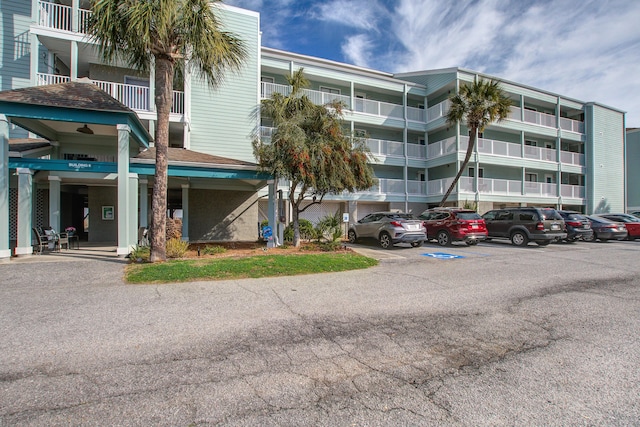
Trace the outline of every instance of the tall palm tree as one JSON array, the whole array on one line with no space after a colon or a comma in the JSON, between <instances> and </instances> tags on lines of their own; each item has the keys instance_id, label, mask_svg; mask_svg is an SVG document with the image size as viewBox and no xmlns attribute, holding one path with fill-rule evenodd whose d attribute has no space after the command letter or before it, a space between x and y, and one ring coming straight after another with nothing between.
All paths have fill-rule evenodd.
<instances>
[{"instance_id":1,"label":"tall palm tree","mask_svg":"<svg viewBox=\"0 0 640 427\"><path fill-rule=\"evenodd\" d=\"M486 126L495 122L499 122L508 117L511 105L511 101L501 89L498 81L479 78L471 84L462 86L457 94L450 96L451 105L447 115L447 124L454 125L464 119L470 135L465 158L448 190L443 197L440 206L444 205L456 185L469 162L474 149L478 132L483 132Z\"/></svg>"},{"instance_id":2,"label":"tall palm tree","mask_svg":"<svg viewBox=\"0 0 640 427\"><path fill-rule=\"evenodd\" d=\"M156 155L156 166L153 190L151 233L151 254L149 259L153 262L166 260L166 227L168 150L169 134L169 117L172 100L174 73L186 65L213 87L219 84L227 70L239 70L246 55L244 43L234 35L221 30L221 24L213 8L221 0L93 0L92 5L92 15L89 25L89 33L98 44L103 57L107 63L117 58L127 61L130 66L139 70L149 70L153 64L155 75L155 100L157 119L155 139Z\"/></svg>"}]
</instances>

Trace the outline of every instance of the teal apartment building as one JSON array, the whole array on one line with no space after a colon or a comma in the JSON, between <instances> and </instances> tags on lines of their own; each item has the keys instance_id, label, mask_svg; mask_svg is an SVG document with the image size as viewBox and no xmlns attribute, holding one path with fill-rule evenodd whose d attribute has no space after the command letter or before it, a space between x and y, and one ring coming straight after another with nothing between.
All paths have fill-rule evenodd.
<instances>
[{"instance_id":1,"label":"teal apartment building","mask_svg":"<svg viewBox=\"0 0 640 427\"><path fill-rule=\"evenodd\" d=\"M305 93L319 105L335 98L345 103L345 124L354 135L366 138L375 160L371 162L379 184L364 192L327 197L303 213L311 221L328 214L347 213L356 220L373 211L395 209L418 213L439 202L463 160L469 138L466 126L446 124L448 97L467 81L494 77L459 68L392 74L261 46L259 13L224 5L219 9L226 27L245 41L249 57L239 73L229 74L221 86L213 90L187 72L182 86L175 88L170 127L169 180L169 214L179 214L183 221L183 239L191 241L257 241L260 221L288 218L288 209L276 200L278 190L288 190L286 182L278 182L258 171L252 148L253 137L268 140L274 129L256 113L261 100L275 92L288 93L285 76L302 67L311 84ZM73 225L87 241L112 243L120 255L127 254L137 242L137 230L148 225L154 169L153 133L156 118L153 101L153 77L117 63L105 64L82 29L90 13L88 0L2 2L0 67L0 259L31 253L32 227L50 225L58 230ZM481 213L494 207L528 205L561 207L586 212L625 211L625 112L593 102L585 102L501 79L503 89L514 102L509 119L487 128L480 136L472 159L447 204L476 203Z\"/></svg>"}]
</instances>

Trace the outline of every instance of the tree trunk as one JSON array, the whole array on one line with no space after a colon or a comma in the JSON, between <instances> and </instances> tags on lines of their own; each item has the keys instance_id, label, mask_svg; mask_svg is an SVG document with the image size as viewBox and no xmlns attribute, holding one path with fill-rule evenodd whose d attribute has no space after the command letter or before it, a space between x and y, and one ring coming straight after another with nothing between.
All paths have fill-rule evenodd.
<instances>
[{"instance_id":1,"label":"tree trunk","mask_svg":"<svg viewBox=\"0 0 640 427\"><path fill-rule=\"evenodd\" d=\"M477 128L470 128L471 137L470 136L466 153L465 158L462 164L450 186L439 205L441 207L443 207L451 193L455 187L465 169L469 162L475 145L477 132Z\"/></svg>"},{"instance_id":2,"label":"tree trunk","mask_svg":"<svg viewBox=\"0 0 640 427\"><path fill-rule=\"evenodd\" d=\"M297 188L292 186L290 190L290 199L292 214L293 239L293 247L300 247L300 239L299 218L299 204L302 202L299 200L295 201L294 196L294 189Z\"/></svg>"},{"instance_id":3,"label":"tree trunk","mask_svg":"<svg viewBox=\"0 0 640 427\"><path fill-rule=\"evenodd\" d=\"M150 262L166 261L166 214L167 208L168 164L169 117L172 100L174 69L174 64L172 60L166 57L155 57L155 102L157 113L157 121L155 137L156 161L152 200L152 209Z\"/></svg>"}]
</instances>

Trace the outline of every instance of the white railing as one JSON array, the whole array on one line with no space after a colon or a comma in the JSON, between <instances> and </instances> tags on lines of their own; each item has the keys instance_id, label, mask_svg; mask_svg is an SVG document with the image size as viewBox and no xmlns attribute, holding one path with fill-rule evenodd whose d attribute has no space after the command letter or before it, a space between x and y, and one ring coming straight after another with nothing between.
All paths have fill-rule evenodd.
<instances>
[{"instance_id":1,"label":"white railing","mask_svg":"<svg viewBox=\"0 0 640 427\"><path fill-rule=\"evenodd\" d=\"M444 195L453 181L453 178L446 178L444 179L440 179L427 181L427 195L431 196L432 195ZM455 188L454 191L455 193Z\"/></svg>"},{"instance_id":2,"label":"white railing","mask_svg":"<svg viewBox=\"0 0 640 427\"><path fill-rule=\"evenodd\" d=\"M435 158L447 155L456 152L456 137L451 137L434 143L427 144L427 159Z\"/></svg>"},{"instance_id":3,"label":"white railing","mask_svg":"<svg viewBox=\"0 0 640 427\"><path fill-rule=\"evenodd\" d=\"M412 121L423 123L427 122L426 121L426 112L424 108L408 107L407 108L407 120Z\"/></svg>"},{"instance_id":4,"label":"white railing","mask_svg":"<svg viewBox=\"0 0 640 427\"><path fill-rule=\"evenodd\" d=\"M403 142L385 140L375 139L367 139L366 143L369 148L374 156L381 155L381 156L402 157L404 156Z\"/></svg>"},{"instance_id":5,"label":"white railing","mask_svg":"<svg viewBox=\"0 0 640 427\"><path fill-rule=\"evenodd\" d=\"M403 106L401 105L366 99L357 98L355 101L354 111L378 116L395 118L399 119L403 119Z\"/></svg>"},{"instance_id":6,"label":"white railing","mask_svg":"<svg viewBox=\"0 0 640 427\"><path fill-rule=\"evenodd\" d=\"M447 100L441 102L427 109L427 123L431 122L447 115L450 106L450 102L447 98Z\"/></svg>"},{"instance_id":7,"label":"white railing","mask_svg":"<svg viewBox=\"0 0 640 427\"><path fill-rule=\"evenodd\" d=\"M259 130L260 132L260 138L266 142L270 140L272 138L273 132L277 129L274 127L260 126Z\"/></svg>"},{"instance_id":8,"label":"white railing","mask_svg":"<svg viewBox=\"0 0 640 427\"><path fill-rule=\"evenodd\" d=\"M510 157L522 158L521 144L510 143L503 141L492 140L483 138L478 138L476 144L479 153L486 154ZM470 138L469 136L460 136L460 150L466 152Z\"/></svg>"},{"instance_id":9,"label":"white railing","mask_svg":"<svg viewBox=\"0 0 640 427\"><path fill-rule=\"evenodd\" d=\"M497 179L478 178L478 192L483 194L504 195L522 195L522 182L517 180Z\"/></svg>"},{"instance_id":10,"label":"white railing","mask_svg":"<svg viewBox=\"0 0 640 427\"><path fill-rule=\"evenodd\" d=\"M348 109L350 102L350 97L338 94L328 93L329 92L316 91L307 89L303 89L302 93L306 95L314 104L319 105L323 105L327 104L331 102L337 101L341 102L347 106Z\"/></svg>"},{"instance_id":11,"label":"white railing","mask_svg":"<svg viewBox=\"0 0 640 427\"><path fill-rule=\"evenodd\" d=\"M567 164L571 164L583 166L585 165L585 154L580 153L561 151L560 156L561 154L561 163Z\"/></svg>"},{"instance_id":12,"label":"white railing","mask_svg":"<svg viewBox=\"0 0 640 427\"><path fill-rule=\"evenodd\" d=\"M530 159L557 162L557 153L555 149L549 149L540 147L524 145L524 158Z\"/></svg>"},{"instance_id":13,"label":"white railing","mask_svg":"<svg viewBox=\"0 0 640 427\"><path fill-rule=\"evenodd\" d=\"M74 31L72 23L73 10L71 6L64 5L46 1L38 1L39 11L39 25L47 28L51 28L63 31ZM91 15L91 11L86 9L78 9L78 13L77 32L86 34L87 30L88 19Z\"/></svg>"},{"instance_id":14,"label":"white railing","mask_svg":"<svg viewBox=\"0 0 640 427\"><path fill-rule=\"evenodd\" d=\"M134 85L112 82L96 80L91 80L92 83L96 85L116 99L135 111L143 111L148 112L152 111L149 101L149 88L145 86ZM69 76L61 76L52 74L38 73L37 76L38 85L44 85L62 83L70 81ZM171 113L178 114L184 114L184 91L173 91L173 95Z\"/></svg>"},{"instance_id":15,"label":"white railing","mask_svg":"<svg viewBox=\"0 0 640 427\"><path fill-rule=\"evenodd\" d=\"M409 143L407 145L407 156L411 158L424 159L426 159L426 146L421 144L417 144Z\"/></svg>"},{"instance_id":16,"label":"white railing","mask_svg":"<svg viewBox=\"0 0 640 427\"><path fill-rule=\"evenodd\" d=\"M561 196L564 198L574 198L585 199L585 186L570 185L562 184L561 187Z\"/></svg>"},{"instance_id":17,"label":"white railing","mask_svg":"<svg viewBox=\"0 0 640 427\"><path fill-rule=\"evenodd\" d=\"M549 183L535 182L525 181L524 190L525 195L532 195L552 197L557 197L557 184L553 183Z\"/></svg>"},{"instance_id":18,"label":"white railing","mask_svg":"<svg viewBox=\"0 0 640 427\"><path fill-rule=\"evenodd\" d=\"M571 132L580 133L584 133L584 122L574 120L562 117L560 119L560 128Z\"/></svg>"},{"instance_id":19,"label":"white railing","mask_svg":"<svg viewBox=\"0 0 640 427\"><path fill-rule=\"evenodd\" d=\"M517 121L522 121L546 127L557 128L556 116L554 115L543 113L525 109L524 112L524 121L522 115L523 113L521 108L512 106L508 118ZM584 133L584 122L583 122L561 117L559 121L559 125L561 129L577 133Z\"/></svg>"}]
</instances>

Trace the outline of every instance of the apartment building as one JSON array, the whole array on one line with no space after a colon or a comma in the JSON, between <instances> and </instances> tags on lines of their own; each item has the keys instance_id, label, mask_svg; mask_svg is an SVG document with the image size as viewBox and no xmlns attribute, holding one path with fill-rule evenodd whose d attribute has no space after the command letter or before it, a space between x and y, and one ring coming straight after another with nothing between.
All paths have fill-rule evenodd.
<instances>
[{"instance_id":1,"label":"apartment building","mask_svg":"<svg viewBox=\"0 0 640 427\"><path fill-rule=\"evenodd\" d=\"M190 241L257 240L260 221L287 216L277 214L276 191L288 187L257 171L250 141L257 135L268 140L273 128L257 114L260 101L275 92L288 93L284 76L302 67L311 84L306 95L319 104L336 98L345 103L345 124L355 136L366 138L374 158L372 163L379 185L364 192L326 197L324 202L307 210L304 215L311 220L336 212L347 213L355 220L374 210L399 209L419 213L427 207L438 204L464 158L469 136L464 124L449 125L445 119L450 95L461 85L479 78L494 77L459 68L392 74L260 46L260 14L226 5L220 9L225 26L246 42L248 57L241 71L227 76L222 86L212 90L188 72L175 92L170 125L169 212L183 218L183 238ZM30 252L31 226L51 225L58 230L73 224L88 241L112 242L123 255L136 243L138 227L147 226L153 177L153 137L154 131L153 76L117 63L105 64L83 29L90 13L88 0L33 1L4 3L0 72L0 133L4 150L0 151L0 178L9 184L0 189L0 200L7 200L5 207L0 202L0 257ZM447 204L476 203L480 212L499 206L524 205L558 206L587 212L618 211L625 207L624 112L597 103L580 101L502 79L502 87L514 102L509 119L488 127L480 136L471 162ZM94 86L117 100L117 113L105 109L106 101L93 107L75 105L70 87L80 81ZM32 99L48 99L46 115L29 107ZM114 219L103 219L103 207L114 207ZM88 98L93 91L81 86L79 90Z\"/></svg>"},{"instance_id":2,"label":"apartment building","mask_svg":"<svg viewBox=\"0 0 640 427\"><path fill-rule=\"evenodd\" d=\"M626 203L627 212L636 212L640 211L640 168L638 168L638 162L640 159L640 128L628 128L626 134L626 151L625 155L626 161L626 169L627 173L626 177L627 187L627 205Z\"/></svg>"}]
</instances>

